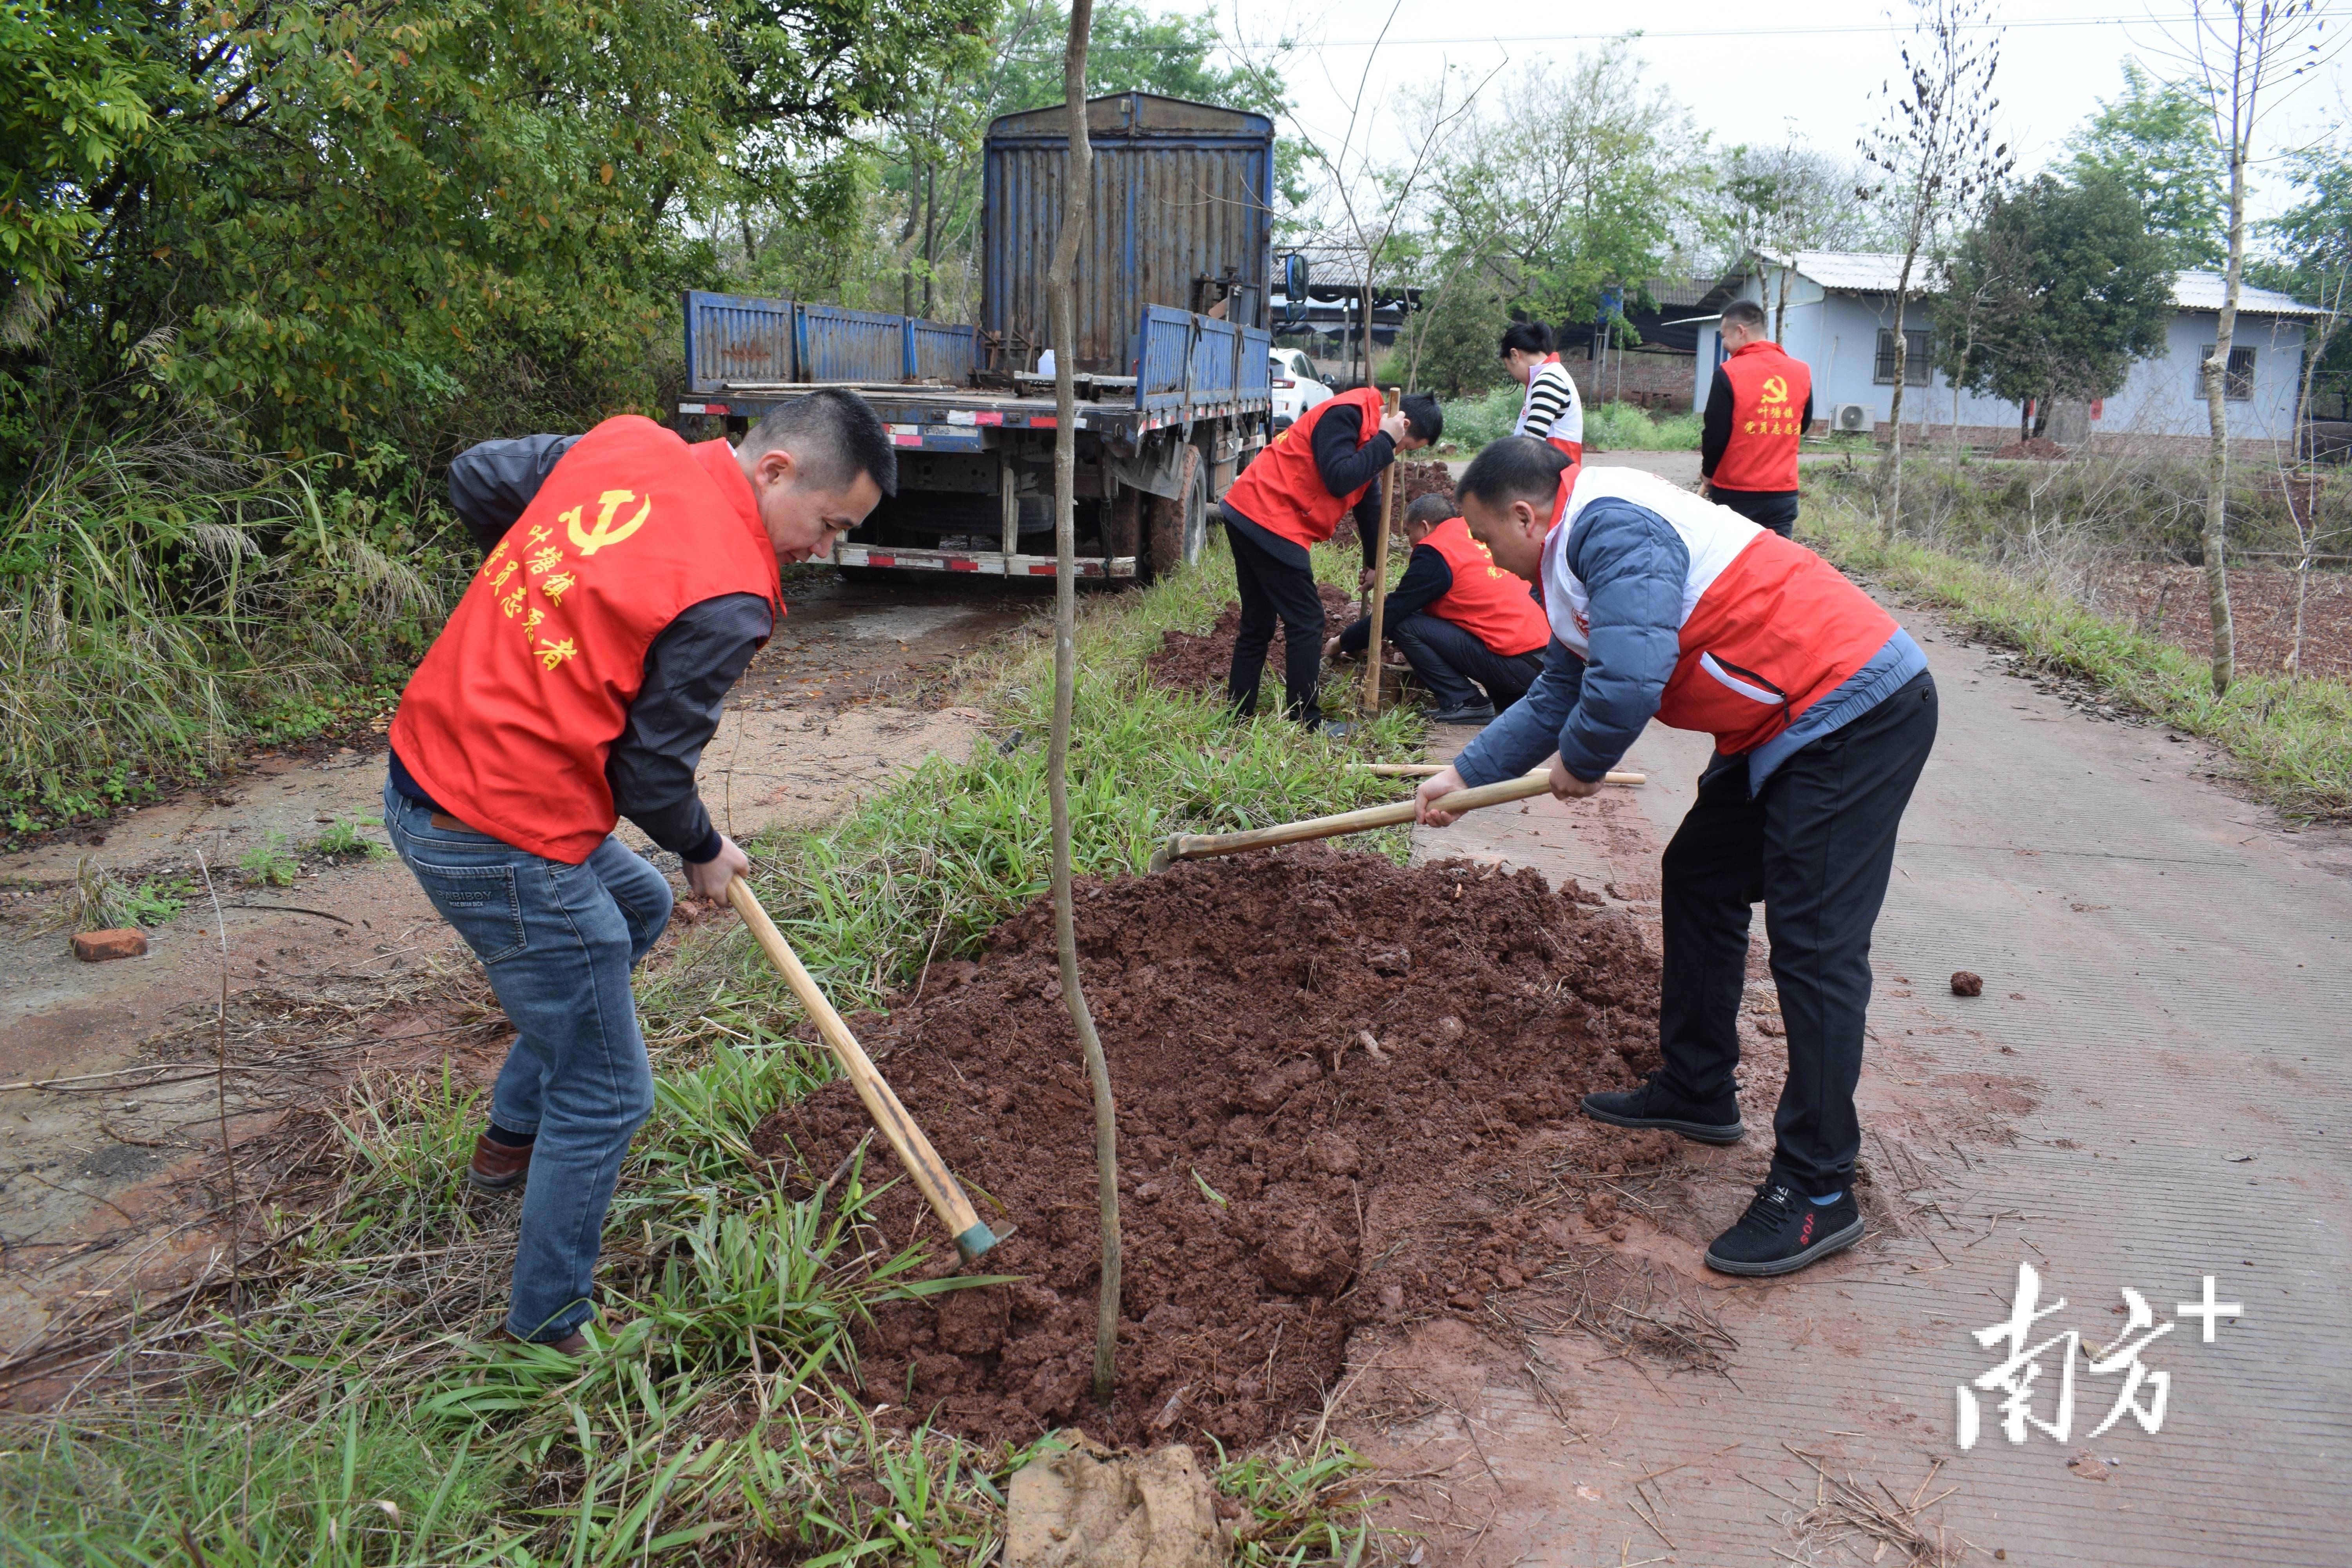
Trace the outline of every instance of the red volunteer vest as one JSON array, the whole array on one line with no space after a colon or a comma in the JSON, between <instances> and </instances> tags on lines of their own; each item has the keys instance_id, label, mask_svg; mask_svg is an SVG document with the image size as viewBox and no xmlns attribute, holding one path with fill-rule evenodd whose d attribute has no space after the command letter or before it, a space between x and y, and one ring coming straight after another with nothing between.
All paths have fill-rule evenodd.
<instances>
[{"instance_id":1,"label":"red volunteer vest","mask_svg":"<svg viewBox=\"0 0 2352 1568\"><path fill-rule=\"evenodd\" d=\"M1810 391L1810 368L1769 342L1756 342L1741 347L1722 366L1733 394L1733 421L1728 442L1710 478L1712 486L1728 490L1781 492L1799 489L1798 458L1803 416Z\"/></svg>"},{"instance_id":2,"label":"red volunteer vest","mask_svg":"<svg viewBox=\"0 0 2352 1568\"><path fill-rule=\"evenodd\" d=\"M769 600L781 616L779 567L748 482L725 440L691 446L644 417L624 416L603 422L569 449L478 574L404 691L390 735L403 764L438 805L468 826L515 847L564 864L582 864L613 829L617 816L604 769L642 683L650 643L687 606L712 597L751 592Z\"/></svg>"},{"instance_id":3,"label":"red volunteer vest","mask_svg":"<svg viewBox=\"0 0 2352 1568\"><path fill-rule=\"evenodd\" d=\"M1313 457L1313 431L1321 419L1337 407L1360 410L1359 447L1369 444L1384 415L1382 394L1374 387L1336 395L1306 413L1258 455L1228 490L1223 500L1244 517L1280 537L1307 547L1331 539L1339 521L1370 489L1369 483L1343 496L1333 496L1324 485Z\"/></svg>"},{"instance_id":4,"label":"red volunteer vest","mask_svg":"<svg viewBox=\"0 0 2352 1568\"><path fill-rule=\"evenodd\" d=\"M1549 642L1549 627L1524 580L1496 565L1486 547L1470 535L1465 521L1457 516L1440 524L1420 542L1436 551L1444 559L1454 576L1451 588L1429 607L1430 613L1463 627L1496 654L1512 658L1542 649Z\"/></svg>"},{"instance_id":5,"label":"red volunteer vest","mask_svg":"<svg viewBox=\"0 0 2352 1568\"><path fill-rule=\"evenodd\" d=\"M1745 752L1775 736L1865 664L1898 629L1896 622L1857 587L1815 553L1721 507L1638 470L1587 468L1573 492L1563 483L1544 547L1541 573L1550 628L1580 657L1588 653L1591 629L1585 589L1565 565L1566 544L1579 510L1598 500L1619 497L1664 516L1684 539L1689 562L1676 666L1663 694L1657 718L1672 727L1711 734L1725 755Z\"/></svg>"}]
</instances>

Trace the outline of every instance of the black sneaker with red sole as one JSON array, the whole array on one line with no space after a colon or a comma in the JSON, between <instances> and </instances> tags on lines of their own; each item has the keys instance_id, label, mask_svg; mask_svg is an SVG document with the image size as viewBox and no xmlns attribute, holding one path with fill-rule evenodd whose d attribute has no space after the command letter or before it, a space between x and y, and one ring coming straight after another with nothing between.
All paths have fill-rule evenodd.
<instances>
[{"instance_id":1,"label":"black sneaker with red sole","mask_svg":"<svg viewBox=\"0 0 2352 1568\"><path fill-rule=\"evenodd\" d=\"M1774 1276L1791 1272L1852 1246L1863 1237L1865 1227L1850 1188L1829 1204L1818 1204L1769 1179L1758 1191L1740 1221L1710 1244L1703 1261L1719 1272L1749 1277Z\"/></svg>"},{"instance_id":2,"label":"black sneaker with red sole","mask_svg":"<svg viewBox=\"0 0 2352 1568\"><path fill-rule=\"evenodd\" d=\"M1727 1144L1740 1141L1746 1132L1736 1098L1727 1096L1718 1102L1699 1103L1685 1100L1663 1082L1663 1072L1654 1072L1639 1088L1627 1091L1601 1092L1584 1096L1580 1105L1585 1115L1617 1127L1667 1130L1692 1140L1713 1144Z\"/></svg>"}]
</instances>

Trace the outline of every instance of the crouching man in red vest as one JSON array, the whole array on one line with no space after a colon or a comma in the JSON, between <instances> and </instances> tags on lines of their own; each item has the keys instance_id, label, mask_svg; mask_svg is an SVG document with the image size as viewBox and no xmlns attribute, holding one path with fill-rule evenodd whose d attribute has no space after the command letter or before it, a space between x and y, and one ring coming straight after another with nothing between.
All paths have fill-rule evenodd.
<instances>
[{"instance_id":1,"label":"crouching man in red vest","mask_svg":"<svg viewBox=\"0 0 2352 1568\"><path fill-rule=\"evenodd\" d=\"M1714 735L1717 752L1663 859L1664 964L1660 1037L1664 1066L1636 1089L1587 1096L1585 1113L1617 1126L1665 1129L1701 1142L1728 1143L1745 1135L1733 1082L1751 904L1762 900L1789 1058L1770 1172L1741 1220L1707 1248L1708 1266L1742 1276L1786 1273L1859 1240L1864 1228L1850 1187L1860 1136L1854 1101L1871 984L1870 938L1887 886L1900 819L1936 736L1937 696L1920 648L1877 605L1812 552L1645 472L1585 466L1570 487L1566 457L1532 439L1509 438L1481 452L1457 487L1465 519L1502 567L1539 578L1554 638L1545 671L1527 695L1419 792L1423 823L1451 821L1430 804L1454 789L1502 780L1549 757L1553 794L1564 799L1591 795L1650 721Z\"/></svg>"},{"instance_id":2,"label":"crouching man in red vest","mask_svg":"<svg viewBox=\"0 0 2352 1568\"><path fill-rule=\"evenodd\" d=\"M1405 574L1383 601L1382 635L1393 640L1436 706L1427 718L1433 723L1484 724L1518 700L1540 673L1550 630L1527 581L1499 568L1444 496L1423 495L1409 505L1403 525L1412 551ZM1370 640L1370 622L1366 616L1327 643L1324 656L1363 653Z\"/></svg>"},{"instance_id":3,"label":"crouching man in red vest","mask_svg":"<svg viewBox=\"0 0 2352 1568\"><path fill-rule=\"evenodd\" d=\"M1286 692L1287 715L1310 728L1320 727L1319 681L1325 616L1310 566L1309 547L1331 539L1341 517L1353 511L1363 545L1366 587L1382 521L1375 480L1398 451L1424 447L1439 437L1444 423L1436 399L1423 394L1404 398L1401 413L1383 417L1383 394L1372 387L1337 395L1310 410L1258 455L1224 496L1220 510L1232 546L1242 613L1229 675L1228 698L1244 719L1255 712L1264 665L1277 616L1286 629Z\"/></svg>"},{"instance_id":4,"label":"crouching man in red vest","mask_svg":"<svg viewBox=\"0 0 2352 1568\"><path fill-rule=\"evenodd\" d=\"M695 769L728 692L782 615L779 564L821 555L896 488L896 454L877 416L855 395L829 389L784 404L731 448L724 439L692 445L641 416L614 417L579 437L538 437L477 446L452 466L451 500L488 555L404 693L393 727L383 816L392 843L434 904L479 957L518 1037L499 1076L467 1174L475 1187L499 1191L525 1182L507 1331L574 1353L583 1349L602 1225L629 1141L654 1105L652 1078L630 991L630 972L662 932L673 907L667 879L611 834L621 814L681 858L693 892L716 900L750 863L713 825L696 791Z\"/></svg>"}]
</instances>

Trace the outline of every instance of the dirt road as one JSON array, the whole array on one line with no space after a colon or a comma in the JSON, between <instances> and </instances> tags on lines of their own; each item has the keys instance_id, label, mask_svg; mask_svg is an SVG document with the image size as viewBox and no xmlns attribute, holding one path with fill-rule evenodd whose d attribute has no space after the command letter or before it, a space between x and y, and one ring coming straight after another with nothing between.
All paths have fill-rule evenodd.
<instances>
[{"instance_id":1,"label":"dirt road","mask_svg":"<svg viewBox=\"0 0 2352 1568\"><path fill-rule=\"evenodd\" d=\"M2210 779L2213 756L2160 728L2102 721L2010 672L2011 662L1916 613L1942 692L1944 731L1904 826L1898 871L1878 931L1877 988L1862 1089L1872 1237L1856 1251L1781 1283L1741 1284L1707 1273L1697 1253L1738 1215L1768 1155L1778 1029L1759 940L1744 1034L1749 1050L1744 1146L1694 1148L1668 1180L1629 1187L1624 1247L1655 1283L1648 1317L1690 1327L1712 1320L1738 1342L1720 1374L1559 1333L1526 1342L1553 1368L1558 1413L1532 1387L1523 1356L1460 1323L1432 1323L1386 1370L1412 1382L1426 1414L1357 1433L1402 1477L1399 1523L1434 1522L1433 1562L1562 1564L1873 1561L1864 1503L1964 1560L2013 1564L2340 1564L2345 1456L2352 1450L2352 853L2343 835L2287 830ZM1572 876L1644 909L1655 895L1655 855L1688 801L1706 742L1653 728L1629 764L1654 782L1587 806L1479 814L1446 833L1423 833L1421 854L1476 852ZM2063 1438L2028 1424L2013 1445L1999 1386L1979 1394L1980 1436L1958 1447L1959 1390L2003 1360L2010 1342L1979 1333L2009 1319L2021 1264L2041 1278L2030 1415L2059 1426L2059 1395L2072 1383ZM2143 1410L2166 1398L2156 1432L2127 1413L2095 1438L2128 1382L2127 1357L2095 1371L2089 1348L2140 1340ZM1951 994L1948 976L1966 968L1984 978L1980 997Z\"/></svg>"},{"instance_id":2,"label":"dirt road","mask_svg":"<svg viewBox=\"0 0 2352 1568\"><path fill-rule=\"evenodd\" d=\"M462 1028L469 960L396 860L321 857L312 847L339 820L379 844L383 752L346 748L321 759L263 756L216 785L0 861L0 1358L30 1342L62 1313L94 1313L184 1277L218 1245L191 1216L182 1184L220 1148L215 1022L226 971L232 1057L265 1064L230 1076L230 1141L240 1144L274 1125L282 1112L373 1068L455 1061L461 1074L494 1069L507 1037L495 1024ZM937 752L962 755L978 731L979 713L943 704L955 663L1033 612L1038 598L962 583L849 584L833 578L787 589L788 616L737 689L700 767L701 791L720 827L741 839L776 824L821 822ZM186 910L152 931L146 957L89 965L69 957L64 931L41 928L85 855L123 876L176 883ZM202 884L207 869L222 904L217 921ZM275 859L276 881L240 868ZM621 836L643 851L652 847L626 823ZM653 856L677 879L676 857ZM25 1083L76 1079L38 1090Z\"/></svg>"}]
</instances>

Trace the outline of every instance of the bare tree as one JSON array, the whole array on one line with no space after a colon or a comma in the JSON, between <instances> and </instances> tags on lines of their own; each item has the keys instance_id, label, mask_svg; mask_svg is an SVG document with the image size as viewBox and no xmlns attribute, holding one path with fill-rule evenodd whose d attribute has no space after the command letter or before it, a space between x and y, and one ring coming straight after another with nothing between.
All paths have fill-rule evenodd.
<instances>
[{"instance_id":1,"label":"bare tree","mask_svg":"<svg viewBox=\"0 0 2352 1568\"><path fill-rule=\"evenodd\" d=\"M2315 70L2341 46L2323 40L2325 15L2313 0L2190 0L2189 17L2171 37L2173 51L2190 67L2190 79L2202 95L2212 118L2215 139L2223 147L2227 176L2228 258L2214 346L2201 367L2210 437L2202 551L2212 634L2211 679L2216 695L2225 693L2234 675L2234 637L2224 554L2227 538L2230 449L2227 372L2242 286L2245 257L2247 174L2259 125L2300 78Z\"/></svg>"},{"instance_id":2,"label":"bare tree","mask_svg":"<svg viewBox=\"0 0 2352 1568\"><path fill-rule=\"evenodd\" d=\"M1073 0L1065 69L1069 144L1062 223L1049 269L1054 342L1064 348L1055 357L1056 431L1055 451L1056 565L1054 704L1047 765L1053 858L1051 874L1057 952L1064 999L1080 1043L1092 1091L1101 1248L1093 1391L1098 1403L1108 1404L1116 1387L1115 1352L1122 1280L1115 1109L1106 1057L1082 987L1075 933L1071 829L1066 776L1076 678L1074 515L1076 431L1075 391L1075 274L1086 228L1091 185L1091 149L1087 120L1086 64L1093 0Z\"/></svg>"},{"instance_id":3,"label":"bare tree","mask_svg":"<svg viewBox=\"0 0 2352 1568\"><path fill-rule=\"evenodd\" d=\"M1372 331L1379 272L1392 264L1392 253L1449 140L1462 127L1484 89L1509 64L1507 58L1474 84L1457 88L1453 70L1441 68L1432 89L1405 99L1415 118L1407 128L1407 156L1393 165L1376 163L1371 151L1378 114L1370 98L1371 72L1402 0L1395 0L1374 41L1348 103L1348 118L1335 146L1327 148L1286 103L1285 116L1305 160L1326 176L1317 193L1328 205L1323 213L1308 215L1305 225L1317 235L1316 247L1359 263L1357 342L1366 385L1372 380ZM1287 42L1256 48L1243 39L1237 2L1234 26L1227 34L1228 47L1252 72L1271 73L1273 67L1256 57L1288 48Z\"/></svg>"},{"instance_id":4,"label":"bare tree","mask_svg":"<svg viewBox=\"0 0 2352 1568\"><path fill-rule=\"evenodd\" d=\"M1991 26L1990 0L1911 0L1914 36L1899 50L1905 74L1903 87L1881 86L1882 122L1857 143L1875 178L1869 198L1892 205L1904 252L1895 295L1891 440L1881 469L1889 496L1882 520L1883 535L1891 541L1899 518L1902 494L1903 414L1908 359L1905 318L1919 259L1955 214L1971 211L2013 166L2007 145L1994 141L1993 118L2000 101L1990 94L1999 62L1999 29Z\"/></svg>"},{"instance_id":5,"label":"bare tree","mask_svg":"<svg viewBox=\"0 0 2352 1568\"><path fill-rule=\"evenodd\" d=\"M2319 547L2334 539L2336 531L2322 530L2318 517L2321 487L2317 482L2297 483L2300 475L2283 470L2282 487L2298 539L2295 600L2292 643L2285 665L2293 679L2302 679L2309 574L2316 562ZM2296 443L2281 461L2284 470L2301 466L2294 461L2299 457L2320 363L2347 318L2347 291L2352 291L2352 265L2340 265L2319 301L2322 316L2306 327L2304 370L2295 413Z\"/></svg>"}]
</instances>

